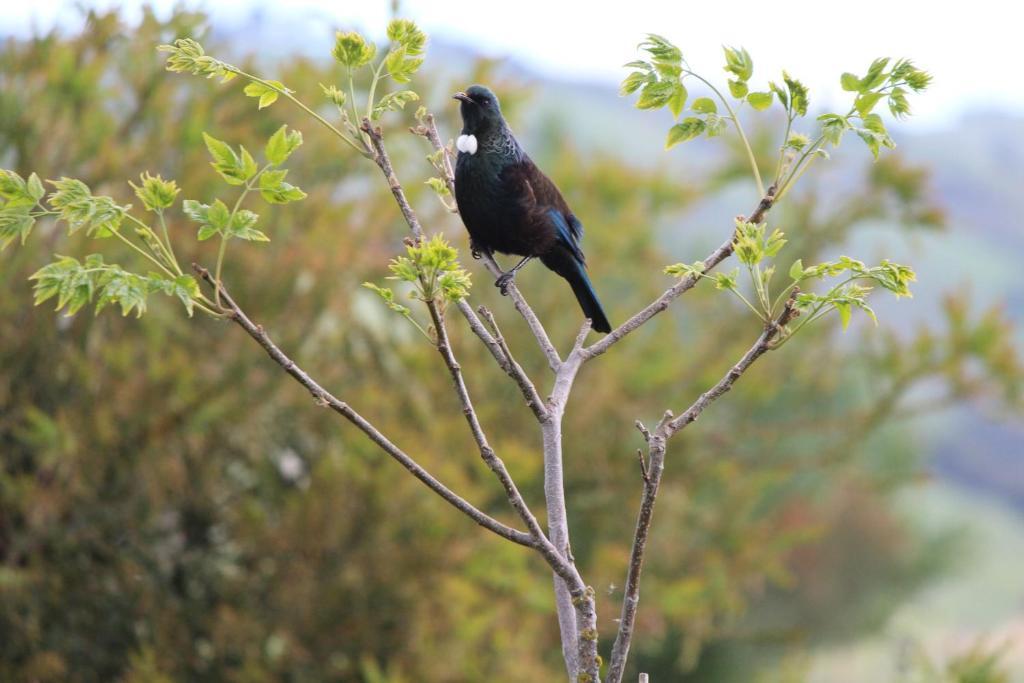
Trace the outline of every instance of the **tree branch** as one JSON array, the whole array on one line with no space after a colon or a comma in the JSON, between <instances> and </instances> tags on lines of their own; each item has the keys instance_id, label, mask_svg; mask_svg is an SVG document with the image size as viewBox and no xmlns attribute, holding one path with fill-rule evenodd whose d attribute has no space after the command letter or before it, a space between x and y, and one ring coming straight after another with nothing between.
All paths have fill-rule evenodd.
<instances>
[{"instance_id":1,"label":"tree branch","mask_svg":"<svg viewBox=\"0 0 1024 683\"><path fill-rule=\"evenodd\" d=\"M382 133L380 127L373 127L368 119L364 117L361 128L367 135L370 141L373 152L373 159L383 173L391 191L410 229L417 240L423 239L424 233L416 215L404 193L403 189L395 174L389 156L384 148Z\"/></svg>"},{"instance_id":2,"label":"tree branch","mask_svg":"<svg viewBox=\"0 0 1024 683\"><path fill-rule=\"evenodd\" d=\"M607 335L584 350L586 361L606 352L610 347L641 326L656 315L666 310L672 301L695 286L699 278L691 275L683 278L651 303ZM733 236L713 251L703 261L707 273L733 253ZM753 223L761 222L774 203L775 186L771 186L752 214L746 220Z\"/></svg>"},{"instance_id":3,"label":"tree branch","mask_svg":"<svg viewBox=\"0 0 1024 683\"><path fill-rule=\"evenodd\" d=\"M757 340L737 363L709 390L700 396L684 413L677 417L667 410L653 432L638 423L638 427L648 443L648 457L646 463L641 454L641 466L643 474L643 490L630 557L617 635L613 647L606 683L621 683L630 648L639 600L640 580L647 541L664 466L667 442L673 435L695 421L707 406L728 391L739 378L759 357L772 348L771 343L785 326L798 314L795 308L797 290L793 291L778 319L769 323Z\"/></svg>"},{"instance_id":4,"label":"tree branch","mask_svg":"<svg viewBox=\"0 0 1024 683\"><path fill-rule=\"evenodd\" d=\"M310 392L318 404L330 408L341 415L358 428L383 450L439 496L479 525L508 540L527 547L536 547L536 542L532 535L512 528L491 517L449 489L388 439L369 422L346 403L338 399L317 383L272 341L261 325L255 324L236 303L223 286L216 283L207 269L193 264L194 271L205 281L218 290L228 318L235 322L260 344L270 357L298 382Z\"/></svg>"},{"instance_id":5,"label":"tree branch","mask_svg":"<svg viewBox=\"0 0 1024 683\"><path fill-rule=\"evenodd\" d=\"M454 388L470 430L480 452L480 456L500 481L512 506L526 524L530 534L539 542L546 539L535 517L528 507L503 463L489 444L473 405L458 362L451 347L443 316L434 301L426 302L437 336L437 347L453 380Z\"/></svg>"},{"instance_id":6,"label":"tree branch","mask_svg":"<svg viewBox=\"0 0 1024 683\"><path fill-rule=\"evenodd\" d=\"M529 407L539 422L543 422L549 419L548 412L532 381L515 359L503 337L491 312L481 305L478 310L490 326L493 336L481 321L466 301L460 300L457 306L469 324L471 329L483 342L504 372L516 382Z\"/></svg>"}]
</instances>

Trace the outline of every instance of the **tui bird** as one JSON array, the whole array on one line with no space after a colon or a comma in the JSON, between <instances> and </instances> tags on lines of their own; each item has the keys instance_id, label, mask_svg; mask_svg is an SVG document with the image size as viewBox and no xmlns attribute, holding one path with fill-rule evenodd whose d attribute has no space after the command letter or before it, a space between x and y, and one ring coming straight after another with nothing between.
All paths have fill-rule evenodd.
<instances>
[{"instance_id":1,"label":"tui bird","mask_svg":"<svg viewBox=\"0 0 1024 683\"><path fill-rule=\"evenodd\" d=\"M497 97L485 86L475 85L452 96L459 101L463 126L456 143L458 154L455 173L455 194L459 212L469 233L474 257L495 252L523 256L522 260L498 278L495 284L504 295L516 272L533 258L539 258L544 265L568 281L584 313L597 332L609 333L611 328L587 274L584 255L579 244L584 229L555 185L524 152L503 118Z\"/></svg>"}]
</instances>

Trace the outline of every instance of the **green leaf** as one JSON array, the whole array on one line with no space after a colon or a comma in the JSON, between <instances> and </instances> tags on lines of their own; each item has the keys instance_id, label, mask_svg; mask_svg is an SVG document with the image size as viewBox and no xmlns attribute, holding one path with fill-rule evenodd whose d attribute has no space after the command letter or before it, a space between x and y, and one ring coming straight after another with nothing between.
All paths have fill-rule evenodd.
<instances>
[{"instance_id":1,"label":"green leaf","mask_svg":"<svg viewBox=\"0 0 1024 683\"><path fill-rule=\"evenodd\" d=\"M668 108L676 119L682 112L685 106L688 96L687 90L680 80L675 83L675 88L668 102Z\"/></svg>"},{"instance_id":2,"label":"green leaf","mask_svg":"<svg viewBox=\"0 0 1024 683\"><path fill-rule=\"evenodd\" d=\"M790 278L795 281L799 281L803 279L804 275L804 270L802 262L802 259L797 259L791 266L788 272Z\"/></svg>"},{"instance_id":3,"label":"green leaf","mask_svg":"<svg viewBox=\"0 0 1024 683\"><path fill-rule=\"evenodd\" d=\"M620 96L626 96L633 93L646 83L650 82L653 77L652 74L636 71L629 74L622 82L619 92Z\"/></svg>"},{"instance_id":4,"label":"green leaf","mask_svg":"<svg viewBox=\"0 0 1024 683\"><path fill-rule=\"evenodd\" d=\"M681 278L691 276L698 277L706 271L706 264L702 261L698 261L693 264L678 263L670 265L664 268L665 274Z\"/></svg>"},{"instance_id":5,"label":"green leaf","mask_svg":"<svg viewBox=\"0 0 1024 683\"><path fill-rule=\"evenodd\" d=\"M756 111L762 111L770 107L773 99L772 92L750 92L747 96L747 101Z\"/></svg>"},{"instance_id":6,"label":"green leaf","mask_svg":"<svg viewBox=\"0 0 1024 683\"><path fill-rule=\"evenodd\" d=\"M714 275L715 281L715 288L719 290L726 290L733 291L737 289L738 285L738 277L739 269L737 268L728 273L718 273Z\"/></svg>"},{"instance_id":7,"label":"green leaf","mask_svg":"<svg viewBox=\"0 0 1024 683\"><path fill-rule=\"evenodd\" d=\"M682 122L671 127L669 131L666 143L666 149L670 148L676 145L694 138L702 134L706 128L706 123L701 119L694 117L690 117L683 120Z\"/></svg>"},{"instance_id":8,"label":"green leaf","mask_svg":"<svg viewBox=\"0 0 1024 683\"><path fill-rule=\"evenodd\" d=\"M850 92L857 92L861 91L861 79L853 73L846 72L841 75L840 83L843 90Z\"/></svg>"},{"instance_id":9,"label":"green leaf","mask_svg":"<svg viewBox=\"0 0 1024 683\"><path fill-rule=\"evenodd\" d=\"M336 105L339 109L343 108L346 101L346 96L345 92L339 89L334 85L326 86L322 84L319 84L326 98Z\"/></svg>"},{"instance_id":10,"label":"green leaf","mask_svg":"<svg viewBox=\"0 0 1024 683\"><path fill-rule=\"evenodd\" d=\"M450 191L448 188L447 184L443 179L436 177L426 179L425 184L429 185L438 195L443 197L450 195Z\"/></svg>"},{"instance_id":11,"label":"green leaf","mask_svg":"<svg viewBox=\"0 0 1024 683\"><path fill-rule=\"evenodd\" d=\"M809 105L808 89L798 80L793 78L785 71L783 71L783 78L789 92L790 100L790 110L801 116L805 116Z\"/></svg>"},{"instance_id":12,"label":"green leaf","mask_svg":"<svg viewBox=\"0 0 1024 683\"><path fill-rule=\"evenodd\" d=\"M10 207L21 206L33 206L38 202L38 198L34 197L34 190L30 188L24 179L18 174L13 171L5 170L0 170L0 198L7 200L5 205ZM37 176L34 182L41 184ZM30 177L30 182L34 175Z\"/></svg>"},{"instance_id":13,"label":"green leaf","mask_svg":"<svg viewBox=\"0 0 1024 683\"><path fill-rule=\"evenodd\" d=\"M403 109L408 102L420 100L419 96L416 92L409 90L404 90L389 93L382 97L374 107L371 118L375 120L379 119L385 111L398 111Z\"/></svg>"},{"instance_id":14,"label":"green leaf","mask_svg":"<svg viewBox=\"0 0 1024 683\"><path fill-rule=\"evenodd\" d=\"M774 93L778 98L783 107L789 111L790 107L789 98L787 92L774 82L769 82L769 86L770 92Z\"/></svg>"},{"instance_id":15,"label":"green leaf","mask_svg":"<svg viewBox=\"0 0 1024 683\"><path fill-rule=\"evenodd\" d=\"M172 206L179 191L175 181L165 181L160 175L152 176L147 171L140 175L141 185L137 186L129 181L129 185L134 189L136 195L143 203L146 209L150 211L160 211Z\"/></svg>"},{"instance_id":16,"label":"green leaf","mask_svg":"<svg viewBox=\"0 0 1024 683\"><path fill-rule=\"evenodd\" d=\"M789 137L784 144L784 149L792 149L796 151L801 151L811 142L807 136L797 132L791 132Z\"/></svg>"},{"instance_id":17,"label":"green leaf","mask_svg":"<svg viewBox=\"0 0 1024 683\"><path fill-rule=\"evenodd\" d=\"M271 240L265 233L253 227L259 219L259 215L249 210L241 209L232 218L228 227L224 233L227 238L237 238L249 241L267 242Z\"/></svg>"},{"instance_id":18,"label":"green leaf","mask_svg":"<svg viewBox=\"0 0 1024 683\"><path fill-rule=\"evenodd\" d=\"M281 92L286 92L284 85L280 81L269 80L264 83L260 82L253 82L247 85L242 92L248 96L259 99L258 108L262 109L274 103Z\"/></svg>"},{"instance_id":19,"label":"green leaf","mask_svg":"<svg viewBox=\"0 0 1024 683\"><path fill-rule=\"evenodd\" d=\"M93 196L90 189L81 181L64 177L57 181L48 181L57 189L49 197L50 206L58 211L59 218L67 222L69 227L69 234L73 234L84 227L88 236L99 238L110 237L118 230L130 206L117 205L112 198L105 196Z\"/></svg>"},{"instance_id":20,"label":"green leaf","mask_svg":"<svg viewBox=\"0 0 1024 683\"><path fill-rule=\"evenodd\" d=\"M183 212L192 220L201 224L198 233L198 241L204 241L218 234L224 234L230 219L230 212L225 204L218 198L212 206L201 204L194 200L184 200L183 205Z\"/></svg>"},{"instance_id":21,"label":"green leaf","mask_svg":"<svg viewBox=\"0 0 1024 683\"><path fill-rule=\"evenodd\" d=\"M389 40L400 45L409 55L416 56L424 53L427 40L426 36L413 21L405 19L392 19L387 28L387 36Z\"/></svg>"},{"instance_id":22,"label":"green leaf","mask_svg":"<svg viewBox=\"0 0 1024 683\"><path fill-rule=\"evenodd\" d=\"M832 113L820 115L818 119L822 124L822 132L826 140L832 143L835 148L838 145L844 132L851 127L846 117Z\"/></svg>"},{"instance_id":23,"label":"green leaf","mask_svg":"<svg viewBox=\"0 0 1024 683\"><path fill-rule=\"evenodd\" d=\"M412 76L422 63L424 58L409 55L408 50L404 47L397 47L389 52L385 58L385 67L393 80L399 83L406 83L410 81Z\"/></svg>"},{"instance_id":24,"label":"green leaf","mask_svg":"<svg viewBox=\"0 0 1024 683\"><path fill-rule=\"evenodd\" d=\"M227 183L234 185L242 185L255 175L258 169L254 160L244 147L240 147L240 155L236 153L228 144L213 137L204 132L203 136L208 150L213 160L211 164Z\"/></svg>"},{"instance_id":25,"label":"green leaf","mask_svg":"<svg viewBox=\"0 0 1024 683\"><path fill-rule=\"evenodd\" d=\"M865 76L860 82L860 86L859 91L863 93L870 91L884 83L887 77L884 71L890 60L889 58L879 58L874 60Z\"/></svg>"},{"instance_id":26,"label":"green leaf","mask_svg":"<svg viewBox=\"0 0 1024 683\"><path fill-rule=\"evenodd\" d=\"M299 188L283 181L288 172L284 170L265 171L260 177L259 184L261 195L266 202L273 204L283 204L304 199L307 195Z\"/></svg>"},{"instance_id":27,"label":"green leaf","mask_svg":"<svg viewBox=\"0 0 1024 683\"><path fill-rule=\"evenodd\" d=\"M835 301L833 305L839 314L842 322L842 327L844 331L847 329L851 320L851 306L849 301Z\"/></svg>"},{"instance_id":28,"label":"green leaf","mask_svg":"<svg viewBox=\"0 0 1024 683\"><path fill-rule=\"evenodd\" d=\"M170 53L166 61L166 67L168 71L177 72L186 72L211 78L219 76L224 83L234 78L238 73L238 69L231 65L206 55L201 45L197 42L189 38L175 40L171 45L164 44L157 47L159 51Z\"/></svg>"},{"instance_id":29,"label":"green leaf","mask_svg":"<svg viewBox=\"0 0 1024 683\"><path fill-rule=\"evenodd\" d=\"M717 113L717 105L713 100L707 97L699 97L692 103L691 108L694 112L705 114L712 113Z\"/></svg>"},{"instance_id":30,"label":"green leaf","mask_svg":"<svg viewBox=\"0 0 1024 683\"><path fill-rule=\"evenodd\" d=\"M743 99L748 94L748 86L746 82L738 80L729 80L728 84L730 92L735 99Z\"/></svg>"},{"instance_id":31,"label":"green leaf","mask_svg":"<svg viewBox=\"0 0 1024 683\"><path fill-rule=\"evenodd\" d=\"M269 139L265 148L265 156L270 163L274 165L280 165L302 144L303 140L302 133L297 130L287 131L287 125L282 125Z\"/></svg>"},{"instance_id":32,"label":"green leaf","mask_svg":"<svg viewBox=\"0 0 1024 683\"><path fill-rule=\"evenodd\" d=\"M332 53L337 61L349 68L358 68L370 62L376 53L376 46L372 43L368 43L358 32L350 32L346 33L338 32Z\"/></svg>"},{"instance_id":33,"label":"green leaf","mask_svg":"<svg viewBox=\"0 0 1024 683\"><path fill-rule=\"evenodd\" d=\"M890 111L895 118L902 118L910 114L910 107L906 96L906 92L903 88L897 87L890 92L888 100L888 104Z\"/></svg>"},{"instance_id":34,"label":"green leaf","mask_svg":"<svg viewBox=\"0 0 1024 683\"><path fill-rule=\"evenodd\" d=\"M26 187L28 197L33 201L33 204L38 203L45 195L45 190L42 182L37 174L33 172L30 175L27 182Z\"/></svg>"},{"instance_id":35,"label":"green leaf","mask_svg":"<svg viewBox=\"0 0 1024 683\"><path fill-rule=\"evenodd\" d=\"M855 100L854 107L862 117L871 113L872 110L880 99L885 95L879 92L869 92L859 95Z\"/></svg>"},{"instance_id":36,"label":"green leaf","mask_svg":"<svg viewBox=\"0 0 1024 683\"><path fill-rule=\"evenodd\" d=\"M4 250L16 238L23 246L35 223L35 219L30 213L32 207L26 205L18 206L5 205L0 210L0 251Z\"/></svg>"},{"instance_id":37,"label":"green leaf","mask_svg":"<svg viewBox=\"0 0 1024 683\"><path fill-rule=\"evenodd\" d=\"M748 52L742 48L733 48L723 47L726 59L726 63L725 70L735 75L741 81L747 81L751 78L753 71L753 65L752 60Z\"/></svg>"},{"instance_id":38,"label":"green leaf","mask_svg":"<svg viewBox=\"0 0 1024 683\"><path fill-rule=\"evenodd\" d=\"M677 82L667 81L659 81L645 85L635 106L640 109L653 109L665 106L673 96L678 97L678 91L677 87L682 88L681 84Z\"/></svg>"},{"instance_id":39,"label":"green leaf","mask_svg":"<svg viewBox=\"0 0 1024 683\"><path fill-rule=\"evenodd\" d=\"M207 215L207 219L210 225L214 227L217 231L222 232L227 228L231 217L231 214L224 202L217 198L209 208Z\"/></svg>"}]
</instances>

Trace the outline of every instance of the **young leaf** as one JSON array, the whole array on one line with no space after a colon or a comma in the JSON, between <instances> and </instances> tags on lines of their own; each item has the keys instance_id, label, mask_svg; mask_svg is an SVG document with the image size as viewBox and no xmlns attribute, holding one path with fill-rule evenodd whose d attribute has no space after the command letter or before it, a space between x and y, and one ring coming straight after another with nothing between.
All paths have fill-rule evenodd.
<instances>
[{"instance_id":1,"label":"young leaf","mask_svg":"<svg viewBox=\"0 0 1024 683\"><path fill-rule=\"evenodd\" d=\"M869 92L859 95L855 100L854 107L862 117L870 114L872 110L880 99L885 95L879 92Z\"/></svg>"},{"instance_id":2,"label":"young leaf","mask_svg":"<svg viewBox=\"0 0 1024 683\"><path fill-rule=\"evenodd\" d=\"M142 201L146 209L150 211L158 211L171 207L180 191L174 180L166 181L159 175L153 176L146 172L140 175L141 185L137 186L129 180L129 184L133 189L137 197Z\"/></svg>"},{"instance_id":3,"label":"young leaf","mask_svg":"<svg viewBox=\"0 0 1024 683\"><path fill-rule=\"evenodd\" d=\"M280 93L286 90L283 84L278 81L270 80L265 83L257 82L253 82L247 85L242 92L248 96L258 98L258 109L262 109L274 103L278 98Z\"/></svg>"},{"instance_id":4,"label":"young leaf","mask_svg":"<svg viewBox=\"0 0 1024 683\"><path fill-rule=\"evenodd\" d=\"M350 68L358 68L370 62L376 53L376 46L372 43L368 43L358 32L350 32L346 33L338 32L332 54L340 63Z\"/></svg>"},{"instance_id":5,"label":"young leaf","mask_svg":"<svg viewBox=\"0 0 1024 683\"><path fill-rule=\"evenodd\" d=\"M668 107L674 117L678 117L682 112L685 107L688 95L687 90L681 81L676 81L674 89L668 101Z\"/></svg>"},{"instance_id":6,"label":"young leaf","mask_svg":"<svg viewBox=\"0 0 1024 683\"><path fill-rule=\"evenodd\" d=\"M726 63L725 70L735 75L741 81L747 81L751 78L753 71L753 65L752 60L748 52L742 48L733 48L723 47L726 59Z\"/></svg>"},{"instance_id":7,"label":"young leaf","mask_svg":"<svg viewBox=\"0 0 1024 683\"><path fill-rule=\"evenodd\" d=\"M288 172L284 170L264 171L260 176L259 183L260 193L264 200L272 204L284 204L303 199L308 195L299 188L283 181Z\"/></svg>"},{"instance_id":8,"label":"young leaf","mask_svg":"<svg viewBox=\"0 0 1024 683\"><path fill-rule=\"evenodd\" d=\"M374 107L371 119L378 120L385 111L397 111L402 110L407 103L413 101L417 101L420 99L418 94L410 90L404 90L389 93L382 97Z\"/></svg>"},{"instance_id":9,"label":"young leaf","mask_svg":"<svg viewBox=\"0 0 1024 683\"><path fill-rule=\"evenodd\" d=\"M666 149L670 148L678 144L692 139L698 136L704 132L706 128L706 123L701 119L694 117L690 117L671 127L669 131L666 143Z\"/></svg>"},{"instance_id":10,"label":"young leaf","mask_svg":"<svg viewBox=\"0 0 1024 683\"><path fill-rule=\"evenodd\" d=\"M635 106L640 109L653 109L665 106L674 95L677 95L677 87L682 88L681 83L674 83L670 81L660 81L651 83L644 87Z\"/></svg>"},{"instance_id":11,"label":"young leaf","mask_svg":"<svg viewBox=\"0 0 1024 683\"><path fill-rule=\"evenodd\" d=\"M756 111L762 111L766 109L771 105L773 98L772 91L767 92L750 92L747 96L747 101Z\"/></svg>"},{"instance_id":12,"label":"young leaf","mask_svg":"<svg viewBox=\"0 0 1024 683\"><path fill-rule=\"evenodd\" d=\"M57 181L48 181L57 189L48 197L51 207L58 210L60 218L68 223L70 235L84 228L87 235L97 238L111 237L116 232L130 207L116 204L111 197L103 196L93 196L88 186L76 179L62 178Z\"/></svg>"},{"instance_id":13,"label":"young leaf","mask_svg":"<svg viewBox=\"0 0 1024 683\"><path fill-rule=\"evenodd\" d=\"M228 144L213 137L204 132L203 137L209 152L213 160L211 164L218 173L231 185L242 185L255 175L258 168L253 158L244 147L240 147L240 155L235 152Z\"/></svg>"},{"instance_id":14,"label":"young leaf","mask_svg":"<svg viewBox=\"0 0 1024 683\"><path fill-rule=\"evenodd\" d=\"M728 86L732 96L737 99L743 99L748 94L748 86L746 82L738 80L730 80L728 82Z\"/></svg>"},{"instance_id":15,"label":"young leaf","mask_svg":"<svg viewBox=\"0 0 1024 683\"><path fill-rule=\"evenodd\" d=\"M30 214L31 206L15 206L5 205L0 210L0 251L4 250L13 240L18 239L23 246L34 225L36 219Z\"/></svg>"},{"instance_id":16,"label":"young leaf","mask_svg":"<svg viewBox=\"0 0 1024 683\"><path fill-rule=\"evenodd\" d=\"M267 143L265 149L265 156L270 163L274 165L280 165L288 158L295 149L302 144L303 140L301 132L297 130L287 131L287 125L282 125L270 138Z\"/></svg>"},{"instance_id":17,"label":"young leaf","mask_svg":"<svg viewBox=\"0 0 1024 683\"><path fill-rule=\"evenodd\" d=\"M846 72L841 75L840 83L843 90L850 92L861 92L861 79L853 73Z\"/></svg>"},{"instance_id":18,"label":"young leaf","mask_svg":"<svg viewBox=\"0 0 1024 683\"><path fill-rule=\"evenodd\" d=\"M695 99L690 108L695 112L704 114L713 113L717 113L717 106L713 100L707 97L702 97Z\"/></svg>"}]
</instances>

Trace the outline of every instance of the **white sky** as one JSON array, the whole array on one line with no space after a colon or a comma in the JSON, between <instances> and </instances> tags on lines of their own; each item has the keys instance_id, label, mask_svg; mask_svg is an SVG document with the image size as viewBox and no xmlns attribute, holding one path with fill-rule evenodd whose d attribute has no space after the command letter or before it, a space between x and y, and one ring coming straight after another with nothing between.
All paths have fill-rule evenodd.
<instances>
[{"instance_id":1,"label":"white sky","mask_svg":"<svg viewBox=\"0 0 1024 683\"><path fill-rule=\"evenodd\" d=\"M1010 3L985 0L958 2L907 0L860 0L854 3L796 0L719 3L658 0L627 0L623 2L559 2L555 0L508 0L498 3L481 0L404 0L401 15L414 19L434 37L472 45L488 55L511 56L535 71L559 77L606 81L612 88L623 76L622 64L634 58L634 47L647 31L661 33L680 45L694 69L713 76L721 73L721 44L746 47L756 63L752 85L777 76L783 67L810 86L813 100L828 101L839 93L838 76L844 70L862 74L875 56L910 57L936 76L930 92L911 101L920 123L939 125L956 119L964 110L999 108L1024 113L1024 84L1020 78L1019 20ZM282 15L321 17L326 25L355 26L380 36L389 17L389 0L351 2L298 0L272 3ZM36 0L21 2L6 1L0 33L25 32L33 25L46 27L57 21L73 24L75 3L68 0ZM208 2L185 0L184 6L206 8L219 22L247 16L262 3L231 0ZM85 5L136 8L142 3L131 0L96 0ZM165 10L174 3L170 0L157 0L154 5ZM260 32L272 36L272 25Z\"/></svg>"}]
</instances>

